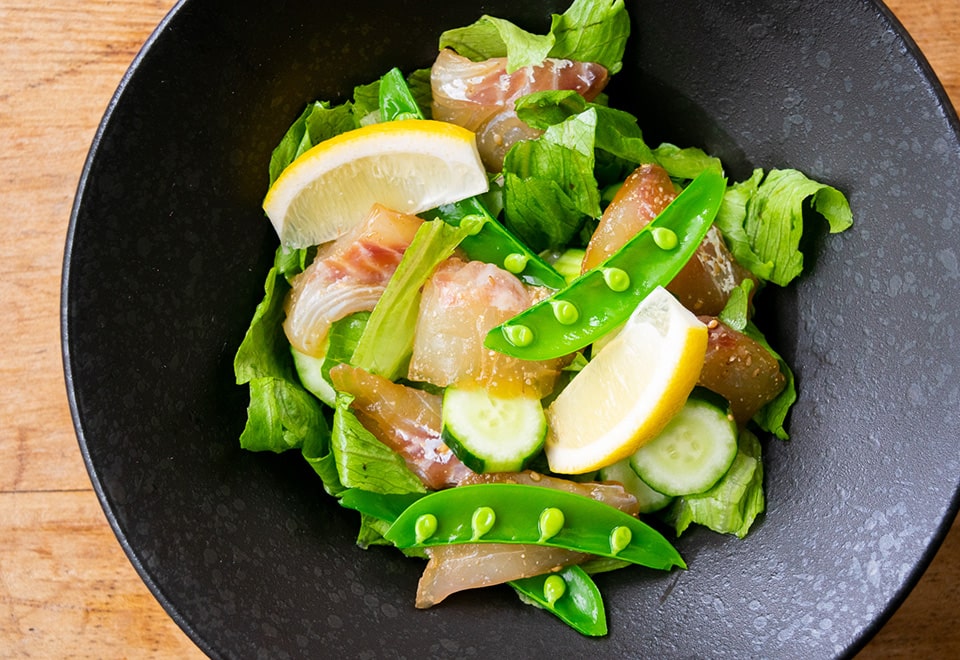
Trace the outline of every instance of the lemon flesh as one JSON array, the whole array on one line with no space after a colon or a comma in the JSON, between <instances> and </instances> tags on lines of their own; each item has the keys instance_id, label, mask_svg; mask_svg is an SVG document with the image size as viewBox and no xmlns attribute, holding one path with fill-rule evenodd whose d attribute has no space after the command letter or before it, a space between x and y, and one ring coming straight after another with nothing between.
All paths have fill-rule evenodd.
<instances>
[{"instance_id":1,"label":"lemon flesh","mask_svg":"<svg viewBox=\"0 0 960 660\"><path fill-rule=\"evenodd\" d=\"M344 133L321 143L304 153L286 168L267 193L263 206L284 246L296 249L324 243L343 235L364 218L376 202L397 212L414 214L486 192L490 186L477 150L474 133L453 124L430 120L403 120L370 125Z\"/></svg>"},{"instance_id":2,"label":"lemon flesh","mask_svg":"<svg viewBox=\"0 0 960 660\"><path fill-rule=\"evenodd\" d=\"M583 474L612 464L632 454L642 445L655 437L681 408L698 380L707 347L707 328L663 288L658 287L642 301L617 336L608 342L571 381L547 409L548 431L545 450L551 471L563 474Z\"/></svg>"}]
</instances>

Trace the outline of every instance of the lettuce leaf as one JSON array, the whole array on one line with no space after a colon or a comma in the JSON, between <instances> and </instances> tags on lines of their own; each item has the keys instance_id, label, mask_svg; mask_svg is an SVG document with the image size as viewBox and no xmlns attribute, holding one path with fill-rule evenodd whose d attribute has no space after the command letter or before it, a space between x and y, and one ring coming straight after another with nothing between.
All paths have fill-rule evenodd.
<instances>
[{"instance_id":1,"label":"lettuce leaf","mask_svg":"<svg viewBox=\"0 0 960 660\"><path fill-rule=\"evenodd\" d=\"M351 395L340 393L334 414L331 441L332 452L339 476L339 483L345 488L356 488L377 493L399 493L424 492L425 488L419 478L409 470L401 456L381 442L361 424L349 407L353 399Z\"/></svg>"},{"instance_id":2,"label":"lettuce leaf","mask_svg":"<svg viewBox=\"0 0 960 660\"><path fill-rule=\"evenodd\" d=\"M476 61L497 57L507 57L507 71L511 73L522 67L539 65L547 57L561 58L602 64L612 75L622 69L622 59L630 28L630 21L622 0L576 0L564 14L552 16L550 31L545 35L535 35L506 20L485 15L471 25L447 31L440 36L439 48L452 48L463 56Z\"/></svg>"},{"instance_id":3,"label":"lettuce leaf","mask_svg":"<svg viewBox=\"0 0 960 660\"><path fill-rule=\"evenodd\" d=\"M240 438L241 447L254 451L269 451L280 452L301 447L307 442L324 443L329 436L329 429L320 402L300 384L295 372L288 342L282 328L283 312L283 300L289 288L287 279L302 270L306 253L302 251L289 251L279 247L275 254L274 266L269 271L264 284L264 297L255 310L253 318L234 359L235 378L238 385L249 384L250 399L245 427Z\"/></svg>"},{"instance_id":4,"label":"lettuce leaf","mask_svg":"<svg viewBox=\"0 0 960 660\"><path fill-rule=\"evenodd\" d=\"M241 448L253 451L272 451L278 453L302 447L312 436L314 442L323 442L329 435L329 428L324 417L322 405L316 398L296 382L277 377L260 377L249 381L250 401L246 425L240 437Z\"/></svg>"},{"instance_id":5,"label":"lettuce leaf","mask_svg":"<svg viewBox=\"0 0 960 660\"><path fill-rule=\"evenodd\" d=\"M786 418L790 409L797 399L797 393L794 375L789 365L770 345L763 334L753 323L749 322L743 330L745 334L759 343L778 361L781 373L786 377L786 383L784 388L777 397L768 403L755 414L752 421L765 431L782 440L787 440L789 436L785 428Z\"/></svg>"},{"instance_id":6,"label":"lettuce leaf","mask_svg":"<svg viewBox=\"0 0 960 660\"><path fill-rule=\"evenodd\" d=\"M810 179L796 169L771 170L765 177L760 169L755 171L749 180L733 186L729 190L716 222L723 233L733 254L739 262L760 278L784 287L800 274L803 268L803 255L799 248L804 226L804 207L809 206L827 220L830 233L842 232L852 225L852 213L846 197L833 187Z\"/></svg>"},{"instance_id":7,"label":"lettuce leaf","mask_svg":"<svg viewBox=\"0 0 960 660\"><path fill-rule=\"evenodd\" d=\"M317 101L308 105L300 116L290 127L272 153L269 169L269 183L271 187L283 170L298 157L311 148L324 140L357 127L351 102L331 107L328 102Z\"/></svg>"},{"instance_id":8,"label":"lettuce leaf","mask_svg":"<svg viewBox=\"0 0 960 660\"><path fill-rule=\"evenodd\" d=\"M630 22L623 0L576 0L564 14L553 17L550 34L554 35L555 43L549 53L550 57L560 58L586 62L595 62L604 65L611 75L620 71L626 42L630 33Z\"/></svg>"},{"instance_id":9,"label":"lettuce leaf","mask_svg":"<svg viewBox=\"0 0 960 660\"><path fill-rule=\"evenodd\" d=\"M544 130L590 110L596 114L595 147L635 166L640 164L657 162L657 158L644 140L635 115L600 104L587 102L580 94L571 90L549 90L529 94L517 100L516 109L518 117L532 127Z\"/></svg>"},{"instance_id":10,"label":"lettuce leaf","mask_svg":"<svg viewBox=\"0 0 960 660\"><path fill-rule=\"evenodd\" d=\"M593 175L595 134L598 115L593 107L584 112L549 127L539 139L516 143L507 154L504 163L504 224L516 235L535 251L567 244L578 232L586 217L597 218L601 215L599 187Z\"/></svg>"},{"instance_id":11,"label":"lettuce leaf","mask_svg":"<svg viewBox=\"0 0 960 660\"><path fill-rule=\"evenodd\" d=\"M669 517L679 537L693 523L701 524L718 533L733 534L742 539L746 535L758 515L765 510L765 501L763 487L763 469L760 444L756 436L748 430L742 430L739 439L738 453L726 475L713 487L704 493L680 497L670 508Z\"/></svg>"},{"instance_id":12,"label":"lettuce leaf","mask_svg":"<svg viewBox=\"0 0 960 660\"><path fill-rule=\"evenodd\" d=\"M653 152L656 161L675 179L693 179L706 170L711 169L722 171L722 165L720 160L707 154L699 148L690 147L682 149L669 143L662 143Z\"/></svg>"}]
</instances>

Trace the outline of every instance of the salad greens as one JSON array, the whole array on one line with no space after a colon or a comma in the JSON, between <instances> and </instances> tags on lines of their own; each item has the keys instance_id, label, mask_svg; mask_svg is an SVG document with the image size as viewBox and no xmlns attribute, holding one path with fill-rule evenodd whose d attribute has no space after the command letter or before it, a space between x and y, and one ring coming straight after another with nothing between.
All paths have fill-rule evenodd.
<instances>
[{"instance_id":1,"label":"salad greens","mask_svg":"<svg viewBox=\"0 0 960 660\"><path fill-rule=\"evenodd\" d=\"M430 212L407 251L376 307L333 322L317 372L326 382L337 365L353 365L395 381L404 378L413 340L421 289L437 265L462 245L467 252L477 227L460 220L478 215L498 225L478 250L503 257L496 242L519 239L525 248L556 262L557 273L543 263L547 279L577 276L583 249L613 192L635 167L649 163L663 167L681 189L706 171L722 177L721 161L697 148L647 144L634 115L608 106L605 97L591 103L573 91L540 91L517 100L516 116L542 133L538 138L518 142L505 154L503 173L493 177L491 192L464 205ZM294 277L310 264L316 249L290 251L280 247L264 284L264 294L234 360L236 383L249 386L248 419L239 443L249 451L299 451L320 477L327 492L361 513L360 545L393 544L400 531L394 525L428 490L399 454L379 441L354 414L349 393L321 396L299 376L295 356L283 330L284 302ZM751 318L751 295L768 284L784 286L800 275L804 264L800 243L808 210L826 218L831 234L852 226L852 214L844 194L795 170L755 170L749 180L727 184L715 223L735 259L755 277L735 289L719 319L760 343L778 361L787 386L751 420L751 427L786 440L786 420L797 395L790 367L770 346ZM470 25L442 33L439 44L475 61L505 56L508 72L539 64L547 57L601 63L611 75L620 70L631 23L622 0L575 0L567 12L553 17L546 35L532 34L503 19L485 15ZM418 69L405 76L393 69L381 79L355 88L351 99L335 105L323 100L310 103L282 137L269 162L269 185L298 157L322 141L369 123L431 115L430 69ZM670 525L678 537L693 523L743 538L764 509L762 443L745 427L732 468L707 492L677 497L655 523ZM540 604L586 634L605 634L601 602L588 573L623 566L617 559L601 559L561 573L560 582L539 576L512 584L525 601ZM563 582L584 595L585 610L570 610L556 599ZM572 373L590 358L579 352L566 373ZM408 554L423 556L419 543L406 543Z\"/></svg>"}]
</instances>

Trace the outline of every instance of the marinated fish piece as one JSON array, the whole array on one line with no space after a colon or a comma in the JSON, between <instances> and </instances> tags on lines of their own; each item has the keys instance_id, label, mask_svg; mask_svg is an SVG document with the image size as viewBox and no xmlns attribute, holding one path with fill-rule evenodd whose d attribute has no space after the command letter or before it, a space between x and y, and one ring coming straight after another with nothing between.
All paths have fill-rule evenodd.
<instances>
[{"instance_id":1,"label":"marinated fish piece","mask_svg":"<svg viewBox=\"0 0 960 660\"><path fill-rule=\"evenodd\" d=\"M409 468L418 476L427 488L436 490L454 486L473 474L455 455L441 438L441 397L397 383L346 364L340 364L330 370L330 377L337 391L348 393L354 397L351 407L361 424L384 444L400 454Z\"/></svg>"},{"instance_id":2,"label":"marinated fish piece","mask_svg":"<svg viewBox=\"0 0 960 660\"><path fill-rule=\"evenodd\" d=\"M777 361L760 343L743 333L731 328L714 317L700 316L700 320L708 327L708 345L698 384L726 398L736 421L741 424L745 423L767 403L775 398L785 387L786 381Z\"/></svg>"},{"instance_id":3,"label":"marinated fish piece","mask_svg":"<svg viewBox=\"0 0 960 660\"><path fill-rule=\"evenodd\" d=\"M292 280L292 288L285 302L286 317L283 327L290 344L301 353L317 357L322 356L328 331L332 323L355 312L373 310L406 250L423 221L416 216L393 211L377 203L363 222L343 236L320 247L314 261Z\"/></svg>"},{"instance_id":4,"label":"marinated fish piece","mask_svg":"<svg viewBox=\"0 0 960 660\"><path fill-rule=\"evenodd\" d=\"M514 107L515 101L522 96L538 91L555 90L574 90L591 102L607 85L609 77L606 68L599 64L549 58L538 66L527 66L508 74L506 58L492 58L477 63L446 48L439 53L431 71L431 86L433 94L432 114L434 119L455 123L477 133L477 144L483 161L488 170L497 172L501 170L505 154L516 141L538 137L541 132L530 127L517 117Z\"/></svg>"},{"instance_id":5,"label":"marinated fish piece","mask_svg":"<svg viewBox=\"0 0 960 660\"><path fill-rule=\"evenodd\" d=\"M527 286L512 274L494 265L476 261L466 262L454 256L441 264L424 287L421 300L408 376L410 380L427 382L440 387L453 385L476 384L499 396L525 395L542 398L551 392L566 358L543 361L525 361L488 349L483 344L487 332L533 304L546 295L546 290Z\"/></svg>"}]
</instances>

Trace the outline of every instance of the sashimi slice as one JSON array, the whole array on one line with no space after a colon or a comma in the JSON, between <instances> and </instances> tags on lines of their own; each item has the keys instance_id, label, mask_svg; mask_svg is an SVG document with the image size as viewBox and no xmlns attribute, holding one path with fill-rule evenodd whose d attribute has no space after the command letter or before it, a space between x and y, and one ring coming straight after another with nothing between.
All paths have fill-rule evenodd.
<instances>
[{"instance_id":1,"label":"sashimi slice","mask_svg":"<svg viewBox=\"0 0 960 660\"><path fill-rule=\"evenodd\" d=\"M440 52L431 70L431 86L433 94L432 112L435 119L455 123L477 133L477 143L483 162L489 171L501 171L504 155L516 141L538 137L539 131L528 126L517 117L514 108L515 101L522 96L538 91L555 90L574 90L591 102L605 88L609 78L606 68L599 64L549 58L538 66L528 66L507 74L507 58L496 58L475 62L446 48Z\"/></svg>"},{"instance_id":2,"label":"sashimi slice","mask_svg":"<svg viewBox=\"0 0 960 660\"><path fill-rule=\"evenodd\" d=\"M316 356L323 355L326 336L332 323L353 313L373 309L422 222L417 216L395 212L380 205L374 205L366 219L347 234L320 247L314 261L292 281L292 288L285 302L286 317L283 327L290 344L301 353Z\"/></svg>"},{"instance_id":3,"label":"sashimi slice","mask_svg":"<svg viewBox=\"0 0 960 660\"><path fill-rule=\"evenodd\" d=\"M473 474L441 439L441 397L397 383L346 364L339 364L329 371L335 390L351 394L354 398L351 408L363 426L384 444L400 454L409 468L419 477L426 487L435 490L454 486Z\"/></svg>"},{"instance_id":4,"label":"sashimi slice","mask_svg":"<svg viewBox=\"0 0 960 660\"><path fill-rule=\"evenodd\" d=\"M468 384L477 384L500 396L524 395L540 398L552 391L565 359L536 362L518 359L484 348L483 341L487 332L538 301L547 291L525 285L512 274L491 264L475 261L466 262L455 257L446 261L437 268L423 289L408 376L410 380L427 382L440 387Z\"/></svg>"}]
</instances>

